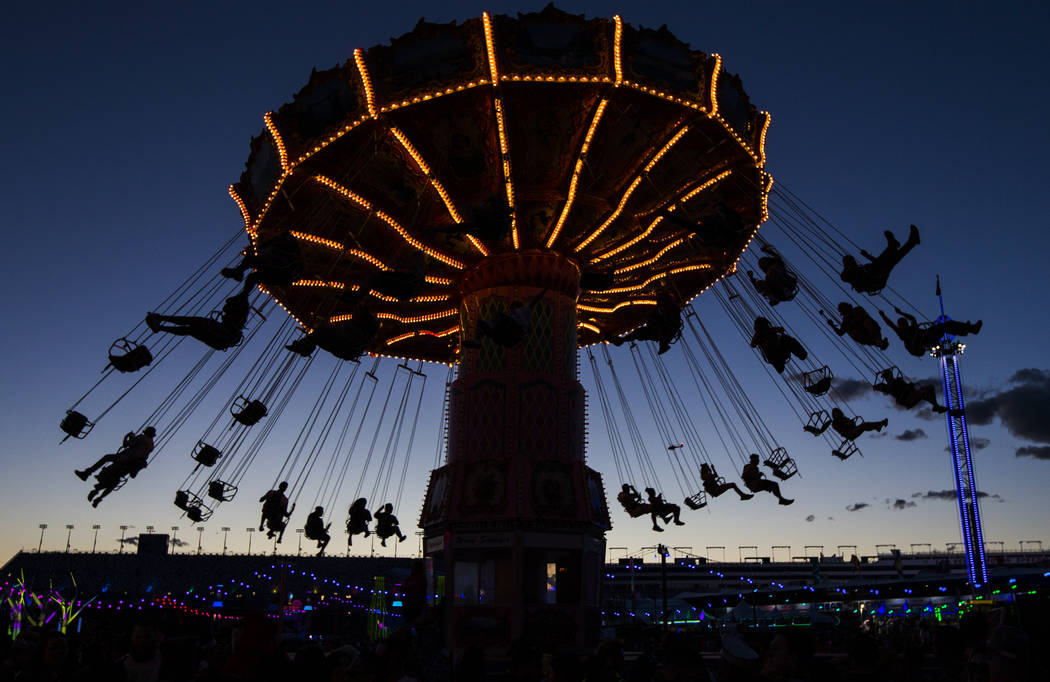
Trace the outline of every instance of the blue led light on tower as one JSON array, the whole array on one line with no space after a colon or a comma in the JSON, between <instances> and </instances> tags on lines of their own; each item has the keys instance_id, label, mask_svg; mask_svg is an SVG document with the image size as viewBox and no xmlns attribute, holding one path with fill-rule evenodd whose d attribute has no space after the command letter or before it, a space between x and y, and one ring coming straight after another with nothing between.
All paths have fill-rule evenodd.
<instances>
[{"instance_id":1,"label":"blue led light on tower","mask_svg":"<svg viewBox=\"0 0 1050 682\"><path fill-rule=\"evenodd\" d=\"M966 418L959 358L966 347L953 336L946 333L930 353L940 361L944 388L949 446L951 452L967 568L968 581L975 589L987 584L988 576L978 495ZM941 315L937 322L946 322L949 318L944 313L943 301L938 277L936 293L940 301Z\"/></svg>"}]
</instances>

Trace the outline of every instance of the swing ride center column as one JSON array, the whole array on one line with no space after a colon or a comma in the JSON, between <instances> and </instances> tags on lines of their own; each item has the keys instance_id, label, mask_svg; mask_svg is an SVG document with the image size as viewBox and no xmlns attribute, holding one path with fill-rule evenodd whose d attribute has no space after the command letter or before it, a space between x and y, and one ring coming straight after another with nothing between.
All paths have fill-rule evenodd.
<instances>
[{"instance_id":1,"label":"swing ride center column","mask_svg":"<svg viewBox=\"0 0 1050 682\"><path fill-rule=\"evenodd\" d=\"M424 529L425 551L445 572L445 631L454 650L475 643L493 650L503 649L522 635L567 646L596 643L600 621L598 591L609 519L600 474L585 466L585 395L577 375L576 303L580 272L574 263L552 252L522 251L485 259L462 279L460 321L464 339L480 341L479 348L462 348L458 376L450 388L447 463L432 473L420 525ZM528 308L529 332L518 345L506 349L478 331L479 321L495 322L505 312Z\"/></svg>"}]
</instances>

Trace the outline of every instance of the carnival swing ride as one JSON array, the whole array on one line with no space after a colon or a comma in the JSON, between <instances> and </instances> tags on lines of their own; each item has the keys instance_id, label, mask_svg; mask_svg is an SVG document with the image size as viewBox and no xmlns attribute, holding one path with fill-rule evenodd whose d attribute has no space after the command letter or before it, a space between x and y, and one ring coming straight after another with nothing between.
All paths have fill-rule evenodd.
<instances>
[{"instance_id":1,"label":"carnival swing ride","mask_svg":"<svg viewBox=\"0 0 1050 682\"><path fill-rule=\"evenodd\" d=\"M925 402L940 411L933 388L909 382L888 358L900 347L921 356L945 334L975 333L980 326L946 320L920 324L916 309L887 285L890 270L920 239L914 226L903 244L889 231L881 255L869 255L766 173L764 143L771 116L756 109L720 57L692 50L665 29L634 28L620 19L588 19L549 7L541 12L439 25L423 22L389 44L358 51L343 66L316 72L291 102L266 115L239 182L228 190L244 220L248 245L236 234L133 330L113 343L102 379L68 410L60 428L78 440L185 342L205 351L96 475L95 506L160 454L241 356L250 368L188 453L186 480L171 492L177 509L195 522L205 522L236 495L247 470L274 466L258 457L274 428L300 429L264 500L264 522L278 541L303 490L317 490L307 536L329 535L321 513L349 506L348 537L368 534L372 507L381 540L402 535L392 512L399 510L429 371L440 363L445 392L438 446L446 456L433 470L420 518L429 554L453 551L447 536L494 528L567 528L595 542L582 561L598 560L610 522L600 475L584 465L585 404L576 355L581 348L619 482L618 500L629 517L680 524L681 507L664 499L660 476L672 471L683 506L696 511L731 489L744 501L763 491L790 505L780 490L800 469L763 419L721 348L747 342L803 429L826 444L825 452L845 461L858 453L857 438L887 422L862 420L833 390L832 362L802 343L794 327L809 322L849 367L906 408ZM286 414L293 395L324 353L336 358L308 415ZM723 310L742 338L716 341L698 295ZM784 254L808 261L806 277ZM884 339L875 311L896 334Z\"/></svg>"}]
</instances>

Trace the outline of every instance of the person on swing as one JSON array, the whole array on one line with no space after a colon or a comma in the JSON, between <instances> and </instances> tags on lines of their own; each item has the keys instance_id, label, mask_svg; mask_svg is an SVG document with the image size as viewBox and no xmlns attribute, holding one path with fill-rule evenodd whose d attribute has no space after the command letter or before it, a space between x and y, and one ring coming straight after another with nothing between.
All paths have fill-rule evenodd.
<instances>
[{"instance_id":1,"label":"person on swing","mask_svg":"<svg viewBox=\"0 0 1050 682\"><path fill-rule=\"evenodd\" d=\"M246 295L259 284L269 287L276 286L288 286L301 277L303 269L298 241L290 231L286 230L279 235L261 243L253 250L249 247L239 264L221 270L221 276L240 282L243 278L242 294ZM244 272L250 269L254 271L244 278Z\"/></svg>"},{"instance_id":2,"label":"person on swing","mask_svg":"<svg viewBox=\"0 0 1050 682\"><path fill-rule=\"evenodd\" d=\"M756 454L750 454L749 463L743 467L741 475L746 487L753 492L769 492L777 498L780 505L789 505L795 500L784 498L781 494L779 485L775 482L766 479L764 475L759 468L759 456Z\"/></svg>"},{"instance_id":3,"label":"person on swing","mask_svg":"<svg viewBox=\"0 0 1050 682\"><path fill-rule=\"evenodd\" d=\"M367 538L371 533L367 525L372 521L372 514L367 508L367 499L362 497L357 499L349 507L346 525L346 531L348 535L348 550L352 543L352 537L356 534L361 534Z\"/></svg>"},{"instance_id":4,"label":"person on swing","mask_svg":"<svg viewBox=\"0 0 1050 682\"><path fill-rule=\"evenodd\" d=\"M381 545L386 547L386 539L392 536L396 535L399 542L403 542L407 537L400 531L398 519L393 512L393 504L387 503L373 514L376 522L376 535L381 538Z\"/></svg>"},{"instance_id":5,"label":"person on swing","mask_svg":"<svg viewBox=\"0 0 1050 682\"><path fill-rule=\"evenodd\" d=\"M700 471L700 476L703 483L704 490L713 497L717 497L729 490L732 490L738 494L741 500L749 500L753 498L753 494L743 493L736 484L727 482L719 483L717 472L714 467L706 463L702 463Z\"/></svg>"},{"instance_id":6,"label":"person on swing","mask_svg":"<svg viewBox=\"0 0 1050 682\"><path fill-rule=\"evenodd\" d=\"M146 323L153 333L168 333L180 336L191 336L215 350L224 351L240 343L251 308L248 299L250 293L246 291L227 298L217 319L204 316L188 316L164 315L150 311L146 316Z\"/></svg>"},{"instance_id":7,"label":"person on swing","mask_svg":"<svg viewBox=\"0 0 1050 682\"><path fill-rule=\"evenodd\" d=\"M644 489L647 494L650 513L653 523L653 530L662 532L664 530L657 523L658 518L663 521L665 525L673 520L674 525L686 525L679 519L680 511L680 507L675 504L666 502L661 494L658 494L652 487L648 487Z\"/></svg>"},{"instance_id":8,"label":"person on swing","mask_svg":"<svg viewBox=\"0 0 1050 682\"><path fill-rule=\"evenodd\" d=\"M888 418L875 422L862 421L858 424L854 420L847 417L839 407L833 407L831 417L831 425L834 429L843 439L853 441L865 432L872 431L880 431L888 425Z\"/></svg>"},{"instance_id":9,"label":"person on swing","mask_svg":"<svg viewBox=\"0 0 1050 682\"><path fill-rule=\"evenodd\" d=\"M849 335L857 344L872 346L884 351L889 347L889 340L883 337L878 323L860 306L854 306L844 301L838 304L837 308L842 320L837 326L833 319L825 316L825 320L839 336Z\"/></svg>"},{"instance_id":10,"label":"person on swing","mask_svg":"<svg viewBox=\"0 0 1050 682\"><path fill-rule=\"evenodd\" d=\"M765 279L756 279L752 271L746 272L756 291L765 298L771 306L794 299L798 291L797 277L788 270L780 254L768 244L761 247L761 251L766 254L758 259L758 267L765 274Z\"/></svg>"},{"instance_id":11,"label":"person on swing","mask_svg":"<svg viewBox=\"0 0 1050 682\"><path fill-rule=\"evenodd\" d=\"M263 503L259 531L267 530L267 538L277 537L279 543L283 537L283 533L292 511L288 509L288 499L285 493L288 486L287 482L282 481L277 488L269 491L259 498L259 502Z\"/></svg>"},{"instance_id":12,"label":"person on swing","mask_svg":"<svg viewBox=\"0 0 1050 682\"><path fill-rule=\"evenodd\" d=\"M325 525L323 518L324 511L322 506L317 506L314 511L309 514L304 525L304 533L308 539L315 540L318 544L318 556L322 556L331 538L328 531L331 524Z\"/></svg>"},{"instance_id":13,"label":"person on swing","mask_svg":"<svg viewBox=\"0 0 1050 682\"><path fill-rule=\"evenodd\" d=\"M625 483L622 486L621 492L616 496L618 501L629 515L633 517L639 516L647 510L644 505L640 493L635 489L633 485Z\"/></svg>"},{"instance_id":14,"label":"person on swing","mask_svg":"<svg viewBox=\"0 0 1050 682\"><path fill-rule=\"evenodd\" d=\"M139 434L129 433L125 435L121 448L115 453L105 455L84 470L75 470L75 474L82 480L86 481L92 473L101 468L96 477L96 484L86 497L96 508L105 497L113 491L125 476L135 477L137 473L147 466L149 454L153 451L156 432L153 426L148 426Z\"/></svg>"},{"instance_id":15,"label":"person on swing","mask_svg":"<svg viewBox=\"0 0 1050 682\"><path fill-rule=\"evenodd\" d=\"M915 225L911 225L908 238L902 246L892 232L888 230L884 232L887 243L886 248L877 257L862 249L860 254L870 262L860 265L852 254L842 257L843 268L839 279L849 284L857 293L878 294L887 284L888 278L892 270L908 252L920 243L919 231Z\"/></svg>"},{"instance_id":16,"label":"person on swing","mask_svg":"<svg viewBox=\"0 0 1050 682\"><path fill-rule=\"evenodd\" d=\"M620 346L625 342L644 340L654 341L659 344L657 354L664 354L669 350L670 346L679 335L682 328L681 309L673 296L666 292L659 292L656 297L656 307L646 316L644 324L622 337L610 335L604 339L616 346Z\"/></svg>"}]
</instances>

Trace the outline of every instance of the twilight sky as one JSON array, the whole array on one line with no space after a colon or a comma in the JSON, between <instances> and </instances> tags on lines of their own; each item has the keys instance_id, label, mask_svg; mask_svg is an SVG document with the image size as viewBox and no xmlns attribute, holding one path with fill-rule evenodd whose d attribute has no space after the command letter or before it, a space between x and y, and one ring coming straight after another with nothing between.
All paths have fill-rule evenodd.
<instances>
[{"instance_id":1,"label":"twilight sky","mask_svg":"<svg viewBox=\"0 0 1050 682\"><path fill-rule=\"evenodd\" d=\"M5 210L2 262L10 293L0 302L8 330L0 339L0 430L6 441L0 490L8 509L0 534L0 558L37 544L40 522L49 524L44 548L64 548L65 524L74 524L72 546L91 550L91 524L100 524L99 548L115 549L120 525L180 527L179 536L198 540L170 502L175 488L191 469L187 453L230 391L215 390L216 404L190 423L149 469L95 510L83 498L88 488L71 471L114 449L125 431L139 424L200 354L189 342L85 439L58 445L63 412L99 377L107 348L244 224L225 188L238 178L264 113L290 100L311 74L412 29L419 17L438 22L541 9L542 3L449 3L182 3L126 9L121 3L21 4L8 12L0 34L0 55L7 66L0 143L9 160L0 169ZM621 15L628 24L668 28L695 49L720 53L729 72L739 73L753 102L773 115L767 142L768 171L862 247L881 249L883 229L922 228L922 244L895 270L892 286L928 314L935 315L934 276L940 273L949 312L959 319L984 319L985 330L968 344L963 369L971 410L971 437L987 444L975 453L987 538L1016 548L1019 540L1050 540L1044 484L1050 474L1050 376L1045 354L1048 233L1044 209L1044 160L1050 149L1045 117L1050 79L1050 8L1041 2L977 3L678 3L657 0L641 3L562 2L561 9L590 16ZM858 545L867 553L878 543L943 545L960 539L954 504L935 494L952 487L944 423L896 410L868 391L850 405L869 419L890 417L886 436L859 440L864 457L838 462L806 434L715 301L700 299L696 304L770 428L798 460L803 476L784 485L796 504L780 508L768 495L745 504L723 498L659 537L615 508L608 546L636 550L660 541L704 554L706 546L726 546L726 558L736 558L738 545L791 545L801 555L803 545ZM283 459L331 359L324 358L255 464L235 501L222 507L202 535L205 550L221 549L221 526L230 526L230 550L244 551L263 494ZM443 366L433 366L399 516L406 531L413 529L434 450ZM590 401L591 465L603 472L610 499L618 486L597 405ZM936 361L912 358L894 341L888 359L914 378L935 376ZM811 330L799 327L800 336L843 377L861 378ZM731 469L705 417L696 426L725 474ZM315 471L292 523L298 526L322 481ZM799 260L801 273L820 288L830 281ZM662 446L654 435L653 458L667 469ZM699 410L692 387L681 386L689 408ZM348 499L340 499L332 527L340 527ZM685 367L678 348L666 356L672 367ZM629 356L621 348L622 376L631 377ZM763 232L776 245L786 241L772 226ZM669 498L678 496L668 473L662 474ZM590 387L590 371L583 362L581 379ZM293 537L281 551L296 551Z\"/></svg>"}]
</instances>

